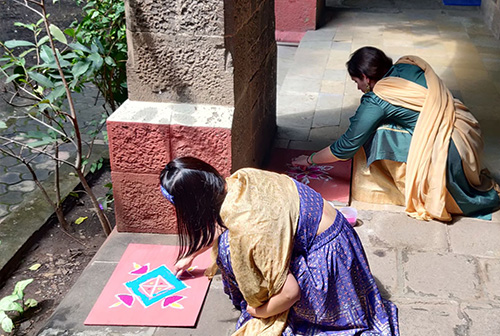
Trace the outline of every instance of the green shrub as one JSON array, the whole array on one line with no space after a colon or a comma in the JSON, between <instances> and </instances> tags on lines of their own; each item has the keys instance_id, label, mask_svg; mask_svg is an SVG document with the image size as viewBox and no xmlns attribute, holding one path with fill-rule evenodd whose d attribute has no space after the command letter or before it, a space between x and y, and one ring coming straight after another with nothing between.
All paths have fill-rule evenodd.
<instances>
[{"instance_id":1,"label":"green shrub","mask_svg":"<svg viewBox=\"0 0 500 336\"><path fill-rule=\"evenodd\" d=\"M38 304L36 300L32 299L24 300L24 290L34 279L26 279L28 280L23 280L16 283L15 288L12 294L0 299L0 324L2 328L5 332L11 332L14 327L14 323L12 318L8 314L14 312L14 315L17 314L17 318L21 317L28 308L34 307Z\"/></svg>"},{"instance_id":2,"label":"green shrub","mask_svg":"<svg viewBox=\"0 0 500 336\"><path fill-rule=\"evenodd\" d=\"M115 110L117 106L124 102L128 96L126 82L126 67L127 53L126 32L124 0L77 0L78 4L85 3L83 10L85 16L79 21L73 23L74 35L81 44L86 45L96 42L102 47L103 52L101 55L104 60L104 63L98 72L96 77L93 81L99 89L108 104Z\"/></svg>"}]
</instances>

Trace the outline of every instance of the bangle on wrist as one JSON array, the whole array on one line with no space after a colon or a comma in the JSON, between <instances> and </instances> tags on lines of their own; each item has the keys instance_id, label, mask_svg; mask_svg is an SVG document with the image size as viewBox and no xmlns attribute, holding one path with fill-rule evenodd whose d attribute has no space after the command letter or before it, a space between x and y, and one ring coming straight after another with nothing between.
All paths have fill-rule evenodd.
<instances>
[{"instance_id":1,"label":"bangle on wrist","mask_svg":"<svg viewBox=\"0 0 500 336\"><path fill-rule=\"evenodd\" d=\"M316 165L313 160L313 158L316 153L317 152L312 153L307 159L307 163L312 166Z\"/></svg>"}]
</instances>

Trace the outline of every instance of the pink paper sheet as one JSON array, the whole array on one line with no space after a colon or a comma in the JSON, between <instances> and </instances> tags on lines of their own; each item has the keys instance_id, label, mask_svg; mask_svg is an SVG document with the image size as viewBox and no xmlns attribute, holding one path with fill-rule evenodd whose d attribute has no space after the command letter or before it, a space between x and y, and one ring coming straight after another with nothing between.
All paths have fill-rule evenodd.
<instances>
[{"instance_id":1,"label":"pink paper sheet","mask_svg":"<svg viewBox=\"0 0 500 336\"><path fill-rule=\"evenodd\" d=\"M332 202L338 205L348 205L350 201L351 164L351 160L336 162L330 165L319 165L305 168L297 167L293 167L291 164L292 159L301 155L310 155L313 151L298 150L275 148L271 154L271 159L266 169L277 172L286 174L299 181L309 186L321 194L324 199Z\"/></svg>"},{"instance_id":2,"label":"pink paper sheet","mask_svg":"<svg viewBox=\"0 0 500 336\"><path fill-rule=\"evenodd\" d=\"M84 323L86 325L178 326L187 327L195 325L209 286L210 281L204 275L204 270L211 264L210 250L197 257L188 271L181 274L177 279L172 272L178 248L177 246L130 244L127 248L109 280Z\"/></svg>"}]
</instances>

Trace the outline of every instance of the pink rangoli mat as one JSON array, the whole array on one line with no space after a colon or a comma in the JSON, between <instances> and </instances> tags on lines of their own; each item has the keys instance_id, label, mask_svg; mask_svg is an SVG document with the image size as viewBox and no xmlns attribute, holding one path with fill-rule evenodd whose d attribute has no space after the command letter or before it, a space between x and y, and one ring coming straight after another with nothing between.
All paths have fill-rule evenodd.
<instances>
[{"instance_id":1,"label":"pink rangoli mat","mask_svg":"<svg viewBox=\"0 0 500 336\"><path fill-rule=\"evenodd\" d=\"M317 165L304 168L300 167L295 167L291 165L292 158L302 155L310 155L313 151L298 150L275 148L271 154L271 159L266 169L285 174L309 186L321 194L324 199L332 202L338 205L348 205L350 201L351 168L352 164L351 160L336 162L330 165Z\"/></svg>"},{"instance_id":2,"label":"pink rangoli mat","mask_svg":"<svg viewBox=\"0 0 500 336\"><path fill-rule=\"evenodd\" d=\"M210 281L204 275L204 270L211 265L210 250L195 258L191 267L177 278L173 273L173 267L177 255L178 247L174 246L130 244L126 250L84 323L86 325L103 325L166 326L187 327L195 325L207 292Z\"/></svg>"}]
</instances>

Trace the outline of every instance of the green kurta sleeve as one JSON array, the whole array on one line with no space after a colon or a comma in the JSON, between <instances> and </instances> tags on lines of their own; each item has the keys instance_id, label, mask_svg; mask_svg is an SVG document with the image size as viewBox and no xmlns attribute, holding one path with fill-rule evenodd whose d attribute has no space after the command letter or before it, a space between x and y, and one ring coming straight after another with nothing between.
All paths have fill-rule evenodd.
<instances>
[{"instance_id":1,"label":"green kurta sleeve","mask_svg":"<svg viewBox=\"0 0 500 336\"><path fill-rule=\"evenodd\" d=\"M332 154L341 159L351 159L357 151L369 138L375 131L381 121L385 119L385 114L383 109L376 100L373 93L370 92L363 95L361 102L354 116L350 117L350 125L347 131L336 141L330 146Z\"/></svg>"},{"instance_id":2,"label":"green kurta sleeve","mask_svg":"<svg viewBox=\"0 0 500 336\"><path fill-rule=\"evenodd\" d=\"M332 154L341 159L348 159L352 158L359 148L365 144L381 124L396 124L401 126L406 129L413 129L418 118L418 113L405 108L392 105L376 96L372 91L362 96L360 105L357 110L354 116L350 118L350 125L347 131L335 142L330 147ZM426 87L426 82L424 73L418 66L407 64L395 64L385 76L401 77ZM397 159L389 155L388 159L402 161L406 161L407 148L405 148L403 153L398 149ZM409 143L405 146L408 147L411 136L409 136L403 141ZM381 158L376 155L377 159Z\"/></svg>"}]
</instances>

